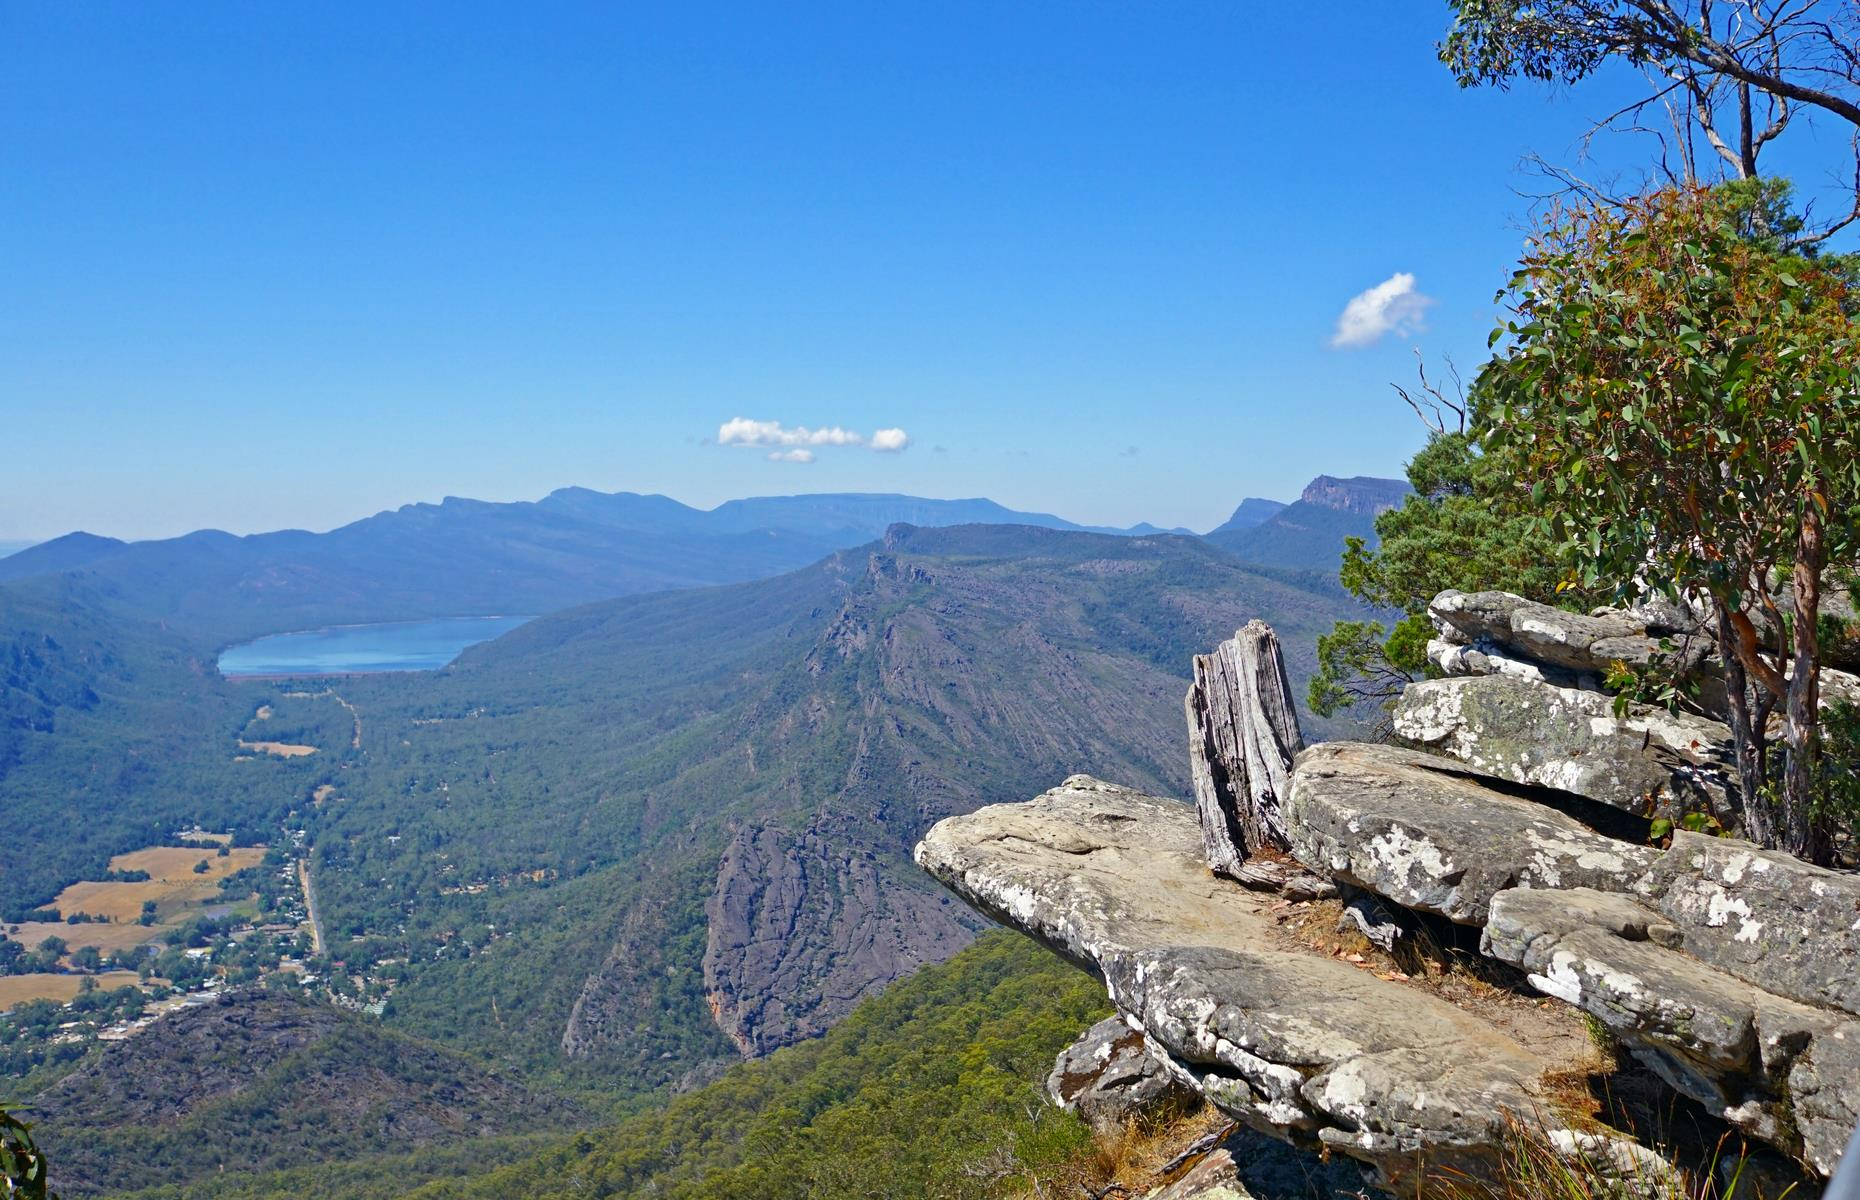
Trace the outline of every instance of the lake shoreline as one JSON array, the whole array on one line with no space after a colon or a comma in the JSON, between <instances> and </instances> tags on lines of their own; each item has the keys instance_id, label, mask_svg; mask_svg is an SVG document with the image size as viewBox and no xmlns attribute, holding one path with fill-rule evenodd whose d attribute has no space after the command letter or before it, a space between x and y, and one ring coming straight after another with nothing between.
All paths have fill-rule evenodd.
<instances>
[{"instance_id":1,"label":"lake shoreline","mask_svg":"<svg viewBox=\"0 0 1860 1200\"><path fill-rule=\"evenodd\" d=\"M269 681L316 678L325 679L438 670L448 665L469 647L495 638L534 619L529 616L501 614L488 616L435 618L430 620L351 624L271 634L224 649L215 663L223 679Z\"/></svg>"}]
</instances>

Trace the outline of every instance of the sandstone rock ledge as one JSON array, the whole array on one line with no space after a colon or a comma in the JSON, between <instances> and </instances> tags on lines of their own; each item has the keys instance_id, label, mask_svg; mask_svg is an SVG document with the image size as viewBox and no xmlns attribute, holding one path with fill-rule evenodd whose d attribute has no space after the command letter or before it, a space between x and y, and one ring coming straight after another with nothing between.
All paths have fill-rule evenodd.
<instances>
[{"instance_id":1,"label":"sandstone rock ledge","mask_svg":"<svg viewBox=\"0 0 1860 1200\"><path fill-rule=\"evenodd\" d=\"M1300 1142L1331 1147L1372 1166L1384 1182L1395 1186L1418 1166L1478 1168L1503 1136L1507 1114L1553 1123L1545 1078L1577 1068L1589 1045L1580 1035L1523 1037L1415 986L1390 981L1302 946L1280 931L1266 911L1274 900L1212 876L1205 863L1199 825L1193 808L1076 775L1028 803L992 806L936 824L915 851L919 864L985 914L1028 933L1100 975L1125 1022L1142 1031L1173 1070L1220 1108L1254 1128ZM1553 1009L1546 1024L1569 1016Z\"/></svg>"}]
</instances>

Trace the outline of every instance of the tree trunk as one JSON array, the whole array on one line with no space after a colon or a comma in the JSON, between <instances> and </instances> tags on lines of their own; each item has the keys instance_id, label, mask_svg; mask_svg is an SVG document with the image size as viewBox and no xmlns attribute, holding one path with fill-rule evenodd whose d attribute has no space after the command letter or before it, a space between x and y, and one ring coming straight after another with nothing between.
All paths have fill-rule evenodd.
<instances>
[{"instance_id":1,"label":"tree trunk","mask_svg":"<svg viewBox=\"0 0 1860 1200\"><path fill-rule=\"evenodd\" d=\"M1783 787L1782 820L1785 847L1791 853L1810 862L1821 862L1825 856L1814 811L1819 727L1819 658L1818 629L1824 549L1820 514L1811 502L1801 525L1792 575L1792 662L1786 702L1785 724L1788 758Z\"/></svg>"},{"instance_id":2,"label":"tree trunk","mask_svg":"<svg viewBox=\"0 0 1860 1200\"><path fill-rule=\"evenodd\" d=\"M1765 791L1764 746L1766 713L1752 711L1752 688L1738 654L1738 634L1734 631L1731 608L1724 600L1714 597L1720 658L1723 664L1728 722L1733 738L1742 813L1742 835L1762 846L1773 849L1779 845L1775 823Z\"/></svg>"},{"instance_id":3,"label":"tree trunk","mask_svg":"<svg viewBox=\"0 0 1860 1200\"><path fill-rule=\"evenodd\" d=\"M1292 763L1303 743L1278 640L1269 626L1255 619L1212 653L1194 658L1194 680L1185 702L1190 741L1191 772L1209 865L1218 873L1240 879L1247 859L1260 849L1284 850L1288 845L1282 805L1288 793Z\"/></svg>"}]
</instances>

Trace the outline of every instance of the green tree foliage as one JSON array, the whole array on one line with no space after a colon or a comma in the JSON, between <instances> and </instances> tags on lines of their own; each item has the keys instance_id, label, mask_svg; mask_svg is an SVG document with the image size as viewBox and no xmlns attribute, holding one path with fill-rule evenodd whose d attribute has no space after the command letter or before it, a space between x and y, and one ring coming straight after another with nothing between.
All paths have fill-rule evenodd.
<instances>
[{"instance_id":1,"label":"green tree foliage","mask_svg":"<svg viewBox=\"0 0 1860 1200\"><path fill-rule=\"evenodd\" d=\"M1487 395L1485 444L1511 477L1528 486L1541 523L1590 586L1708 596L1714 611L1740 771L1745 832L1756 840L1819 861L1828 849L1813 811L1818 740L1819 618L1823 571L1860 553L1860 342L1851 313L1854 297L1841 273L1748 236L1747 201L1702 189L1662 190L1622 207L1578 206L1548 219L1534 238L1508 292L1515 317L1496 335L1511 342L1480 376ZM1768 715L1780 705L1786 721L1779 797L1766 785Z\"/></svg>"},{"instance_id":2,"label":"green tree foliage","mask_svg":"<svg viewBox=\"0 0 1860 1200\"><path fill-rule=\"evenodd\" d=\"M1032 1175L1047 1177L1089 1150L1089 1129L1046 1103L1040 1084L1057 1051L1109 1011L1101 983L1017 934L995 930L944 964L929 966L861 1004L825 1036L731 1068L711 1083L600 1129L562 1131L541 1145L532 1137L483 1137L409 1154L354 1153L309 1167L301 1140L318 1132L285 1133L286 1113L243 1105L220 1130L206 1131L193 1121L182 1131L129 1131L124 1145L227 1143L268 1128L269 1161L288 1169L205 1171L121 1196L121 1200L281 1200L311 1194L333 1200L457 1200L648 1195L674 1200L811 1200L815 1197L982 1198L1025 1196Z\"/></svg>"},{"instance_id":3,"label":"green tree foliage","mask_svg":"<svg viewBox=\"0 0 1860 1200\"><path fill-rule=\"evenodd\" d=\"M1070 1157L1089 1139L1084 1124L1049 1107L1038 1085L1056 1052L1106 1011L1101 985L1018 935L995 932L942 966L929 967L860 1007L823 1038L738 1067L716 1083L602 1133L585 1135L536 1160L467 1182L435 1184L415 1194L425 1200L454 1197L651 1195L682 1200L799 1200L816 1196L984 1197L1020 1194L1030 1172Z\"/></svg>"},{"instance_id":4,"label":"green tree foliage","mask_svg":"<svg viewBox=\"0 0 1860 1200\"><path fill-rule=\"evenodd\" d=\"M48 1190L47 1164L44 1156L37 1148L31 1135L30 1126L6 1110L0 1108L0 1195L9 1200L56 1200L56 1196Z\"/></svg>"},{"instance_id":5,"label":"green tree foliage","mask_svg":"<svg viewBox=\"0 0 1860 1200\"><path fill-rule=\"evenodd\" d=\"M1645 73L1651 90L1640 103L1623 108L1602 123L1638 128L1641 112L1654 104L1681 113L1722 162L1727 178L1755 178L1761 152L1785 132L1798 112L1816 110L1860 126L1860 64L1852 50L1860 38L1860 11L1850 5L1714 4L1709 0L1448 0L1454 19L1438 54L1462 86L1504 86L1519 78L1563 85L1581 82L1613 60ZM1699 174L1686 136L1676 148L1690 177Z\"/></svg>"},{"instance_id":6,"label":"green tree foliage","mask_svg":"<svg viewBox=\"0 0 1860 1200\"><path fill-rule=\"evenodd\" d=\"M1357 599L1394 615L1392 627L1378 620L1340 621L1318 640L1318 670L1309 684L1308 703L1321 715L1382 708L1427 667L1426 644L1434 634L1426 615L1427 604L1443 589L1500 589L1551 602L1569 598L1558 591L1564 577L1553 548L1492 462L1483 455L1468 426L1480 408L1476 391L1471 404L1429 409L1433 427L1428 443L1409 462L1406 473L1415 491L1404 504L1376 518L1377 546L1372 550L1362 538L1350 538L1340 570L1341 582ZM1439 421L1442 411L1453 413L1457 420Z\"/></svg>"}]
</instances>

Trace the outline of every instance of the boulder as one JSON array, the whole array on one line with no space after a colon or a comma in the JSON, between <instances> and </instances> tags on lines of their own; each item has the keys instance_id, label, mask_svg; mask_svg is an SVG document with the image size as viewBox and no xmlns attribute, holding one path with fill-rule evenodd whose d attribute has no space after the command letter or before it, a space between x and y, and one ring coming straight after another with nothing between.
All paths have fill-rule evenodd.
<instances>
[{"instance_id":1,"label":"boulder","mask_svg":"<svg viewBox=\"0 0 1860 1200\"><path fill-rule=\"evenodd\" d=\"M1673 666L1682 674L1696 667L1713 648L1712 640L1689 617L1668 605L1635 609L1601 609L1589 614L1570 612L1504 592L1468 593L1450 590L1441 593L1430 603L1429 613L1445 642L1475 647L1485 652L1598 678L1606 674L1615 661L1639 669L1658 663Z\"/></svg>"},{"instance_id":2,"label":"boulder","mask_svg":"<svg viewBox=\"0 0 1860 1200\"><path fill-rule=\"evenodd\" d=\"M1588 1040L1554 1013L1540 1014L1555 1035L1538 1036L1529 1048L1514 1035L1418 986L1384 979L1296 942L1280 930L1266 909L1275 901L1213 876L1202 859L1201 830L1193 808L1080 776L1028 803L996 805L937 823L916 849L923 868L988 916L1034 936L1100 975L1125 1022L1141 1030L1178 1076L1223 1110L1258 1130L1351 1155L1396 1184L1421 1166L1474 1169L1491 1162L1506 1133L1506 1115L1545 1119L1552 1102L1545 1075L1579 1069Z\"/></svg>"},{"instance_id":3,"label":"boulder","mask_svg":"<svg viewBox=\"0 0 1860 1200\"><path fill-rule=\"evenodd\" d=\"M1483 925L1492 895L1515 886L1547 888L1588 886L1625 892L1650 869L1659 851L1603 836L1577 820L1543 804L1498 790L1504 783L1447 759L1404 748L1354 743L1326 743L1299 755L1287 808L1293 852L1305 865L1406 907L1440 915L1461 924Z\"/></svg>"},{"instance_id":4,"label":"boulder","mask_svg":"<svg viewBox=\"0 0 1860 1200\"><path fill-rule=\"evenodd\" d=\"M1720 722L1639 704L1617 718L1612 697L1599 692L1558 686L1507 674L1419 681L1407 687L1393 710L1393 731L1407 743L1449 755L1480 771L1514 782L1566 791L1645 817L1704 811L1729 824L1739 808L1730 730Z\"/></svg>"},{"instance_id":5,"label":"boulder","mask_svg":"<svg viewBox=\"0 0 1860 1200\"><path fill-rule=\"evenodd\" d=\"M1728 1121L1804 1160L1823 1175L1831 1171L1851 1130L1860 1119L1860 1020L1782 997L1714 969L1678 949L1682 932L1630 896L1578 888L1553 891L1513 889L1494 896L1481 944L1486 954L1524 969L1535 987L1587 1011L1680 1091L1708 1105Z\"/></svg>"},{"instance_id":6,"label":"boulder","mask_svg":"<svg viewBox=\"0 0 1860 1200\"><path fill-rule=\"evenodd\" d=\"M1114 1016L1097 1023L1058 1055L1047 1081L1047 1092L1056 1105L1085 1119L1098 1132L1119 1130L1131 1120L1189 1101L1193 1094L1170 1072L1165 1062L1148 1051L1143 1033Z\"/></svg>"},{"instance_id":7,"label":"boulder","mask_svg":"<svg viewBox=\"0 0 1860 1200\"><path fill-rule=\"evenodd\" d=\"M1860 1012L1860 874L1823 868L1735 839L1678 831L1667 850L1609 837L1558 810L1501 789L1509 785L1450 760L1403 748L1353 743L1326 743L1299 755L1287 810L1294 852L1306 865L1407 908L1433 913L1463 924L1484 926L1492 896L1508 888L1586 888L1632 896L1660 915L1686 953L1715 969L1802 1003Z\"/></svg>"},{"instance_id":8,"label":"boulder","mask_svg":"<svg viewBox=\"0 0 1860 1200\"><path fill-rule=\"evenodd\" d=\"M1813 866L1780 851L1765 850L1738 839L1718 838L1682 831L1635 890L1681 933L1683 949L1703 962L1783 996L1860 1015L1860 875Z\"/></svg>"}]
</instances>

